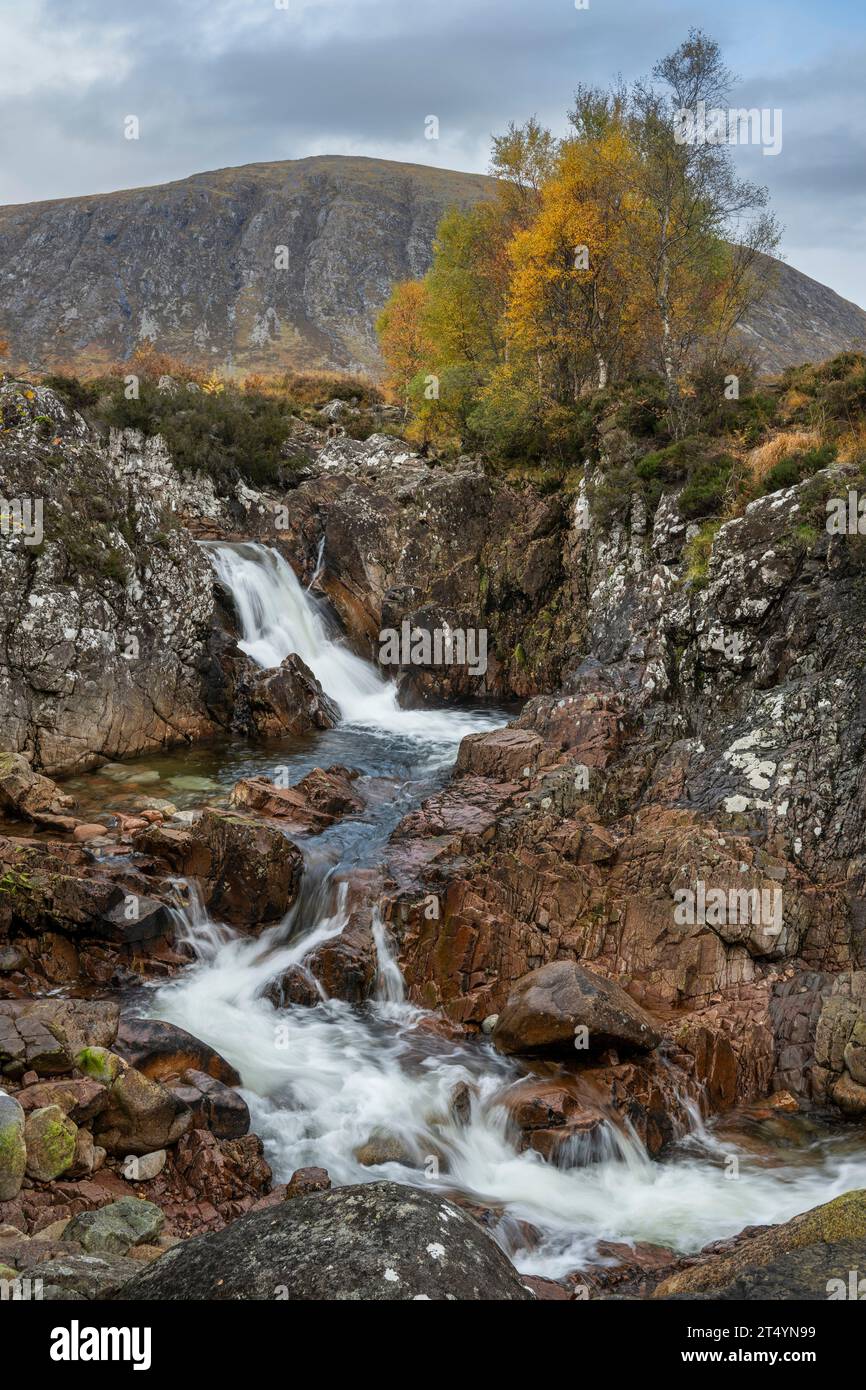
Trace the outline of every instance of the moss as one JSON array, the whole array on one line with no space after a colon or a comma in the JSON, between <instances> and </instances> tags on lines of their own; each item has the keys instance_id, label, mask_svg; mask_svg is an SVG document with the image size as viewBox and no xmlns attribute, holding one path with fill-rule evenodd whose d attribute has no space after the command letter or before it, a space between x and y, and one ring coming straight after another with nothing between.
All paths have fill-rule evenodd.
<instances>
[{"instance_id":1,"label":"moss","mask_svg":"<svg viewBox=\"0 0 866 1390\"><path fill-rule=\"evenodd\" d=\"M0 893L10 896L31 895L34 891L32 882L26 873L20 873L10 869L6 871L0 879Z\"/></svg>"},{"instance_id":2,"label":"moss","mask_svg":"<svg viewBox=\"0 0 866 1390\"><path fill-rule=\"evenodd\" d=\"M105 1085L110 1085L117 1077L123 1069L122 1060L106 1048L95 1046L83 1048L75 1057L75 1064L78 1070L88 1077Z\"/></svg>"},{"instance_id":3,"label":"moss","mask_svg":"<svg viewBox=\"0 0 866 1390\"><path fill-rule=\"evenodd\" d=\"M684 556L686 563L686 580L698 589L706 585L714 540L722 524L720 521L712 521L703 525L698 533L687 544L684 550Z\"/></svg>"}]
</instances>

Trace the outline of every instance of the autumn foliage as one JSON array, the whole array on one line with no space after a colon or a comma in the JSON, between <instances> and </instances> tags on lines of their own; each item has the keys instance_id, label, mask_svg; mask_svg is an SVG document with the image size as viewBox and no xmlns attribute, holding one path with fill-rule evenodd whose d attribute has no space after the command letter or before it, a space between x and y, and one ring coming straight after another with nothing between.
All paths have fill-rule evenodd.
<instances>
[{"instance_id":1,"label":"autumn foliage","mask_svg":"<svg viewBox=\"0 0 866 1390\"><path fill-rule=\"evenodd\" d=\"M432 268L422 281L397 284L377 324L390 390L412 416L410 430L417 438L519 448L522 440L577 409L586 394L641 375L657 376L664 392L671 434L683 434L688 411L690 371L725 361L731 332L762 288L765 259L779 238L775 222L764 210L766 192L735 177L726 147L686 145L678 140L676 113L702 100L718 101L730 79L713 41L696 32L654 70L654 82L606 91L582 88L576 93L570 135L558 141L534 119L494 139L491 168L498 180L496 196L467 210L450 211L439 227Z\"/></svg>"}]
</instances>

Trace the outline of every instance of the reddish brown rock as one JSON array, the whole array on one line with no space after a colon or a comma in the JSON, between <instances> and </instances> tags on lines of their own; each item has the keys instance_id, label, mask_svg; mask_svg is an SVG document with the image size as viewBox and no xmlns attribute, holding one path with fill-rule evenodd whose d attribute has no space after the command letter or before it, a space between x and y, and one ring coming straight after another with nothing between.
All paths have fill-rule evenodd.
<instances>
[{"instance_id":1,"label":"reddish brown rock","mask_svg":"<svg viewBox=\"0 0 866 1390\"><path fill-rule=\"evenodd\" d=\"M599 1053L612 1045L647 1051L657 1047L662 1038L652 1018L615 983L569 961L558 961L546 965L524 977L512 991L493 1031L493 1041L500 1051L507 1053L563 1053L580 1058Z\"/></svg>"}]
</instances>

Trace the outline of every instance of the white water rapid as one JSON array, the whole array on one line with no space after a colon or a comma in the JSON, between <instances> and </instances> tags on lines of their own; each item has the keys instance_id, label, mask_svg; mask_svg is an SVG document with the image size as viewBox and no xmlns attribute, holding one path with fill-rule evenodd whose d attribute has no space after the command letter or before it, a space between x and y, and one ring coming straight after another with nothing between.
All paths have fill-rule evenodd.
<instances>
[{"instance_id":1,"label":"white water rapid","mask_svg":"<svg viewBox=\"0 0 866 1390\"><path fill-rule=\"evenodd\" d=\"M178 920L197 957L182 977L156 991L153 1014L180 1024L218 1049L241 1073L255 1131L262 1137L277 1180L286 1180L299 1166L324 1166L336 1184L387 1179L462 1193L504 1211L495 1235L522 1271L559 1278L592 1257L599 1240L651 1241L689 1251L750 1225L780 1221L852 1188L866 1187L866 1156L837 1138L775 1154L717 1139L696 1120L693 1132L667 1161L652 1162L637 1139L612 1124L572 1156L574 1167L554 1167L532 1151L519 1153L508 1132L501 1094L520 1074L485 1042L453 1043L424 1028L424 1012L405 1001L400 972L381 921L373 923L379 961L378 998L363 1008L324 998L317 1007L276 1008L262 996L265 986L291 964L301 964L313 946L340 931L346 919L345 893L334 858L308 848L303 894L285 921L252 940L209 920L193 890ZM437 743L445 760L452 758L460 736L486 722L472 713L402 711L394 689L335 639L314 601L281 558L260 545L209 546L215 569L234 596L243 627L243 648L257 660L270 665L296 650L311 667L347 718L380 737L413 738L426 750ZM454 1116L449 1102L460 1081L471 1084L471 1111L464 1123ZM382 1163L364 1167L356 1151L375 1137L388 1136ZM528 1249L520 1221L534 1225L540 1238ZM732 1155L738 1159L738 1176L730 1177Z\"/></svg>"},{"instance_id":2,"label":"white water rapid","mask_svg":"<svg viewBox=\"0 0 866 1390\"><path fill-rule=\"evenodd\" d=\"M433 710L410 710L399 707L395 683L384 680L374 666L351 652L340 639L310 591L302 587L290 565L277 551L259 543L226 544L206 543L217 576L233 596L241 629L240 648L262 667L276 667L289 653L296 652L315 674L327 694L336 702L346 722L376 733L402 735L454 747L465 734L483 727L494 727L498 720Z\"/></svg>"}]
</instances>

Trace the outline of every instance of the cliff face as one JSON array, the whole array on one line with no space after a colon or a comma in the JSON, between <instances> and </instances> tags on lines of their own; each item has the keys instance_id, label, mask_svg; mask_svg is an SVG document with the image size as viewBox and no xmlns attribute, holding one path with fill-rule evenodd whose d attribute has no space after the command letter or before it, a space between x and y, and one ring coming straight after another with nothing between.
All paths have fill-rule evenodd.
<instances>
[{"instance_id":1,"label":"cliff face","mask_svg":"<svg viewBox=\"0 0 866 1390\"><path fill-rule=\"evenodd\" d=\"M245 371L311 366L375 370L379 364L373 323L394 282L426 272L437 225L446 209L491 195L494 182L485 176L363 158L319 157L210 172L161 186L0 209L0 321L20 365L41 368L77 361L96 366L125 357L148 340L173 353ZM781 265L765 303L751 314L743 335L764 371L825 357L866 343L866 312L788 266Z\"/></svg>"},{"instance_id":2,"label":"cliff face","mask_svg":"<svg viewBox=\"0 0 866 1390\"><path fill-rule=\"evenodd\" d=\"M16 355L35 365L83 359L96 364L126 357L143 341L154 340L164 349L225 366L253 370L317 364L357 368L377 366L374 320L395 281L426 272L436 227L446 208L484 197L492 185L486 177L364 159L314 158L208 173L161 187L0 209L0 245L3 268L0 317Z\"/></svg>"}]
</instances>

